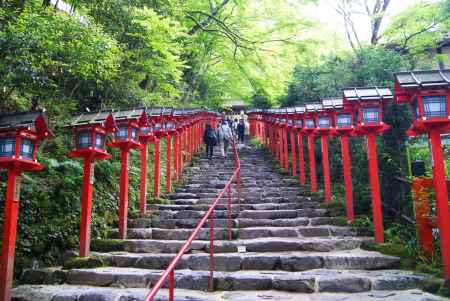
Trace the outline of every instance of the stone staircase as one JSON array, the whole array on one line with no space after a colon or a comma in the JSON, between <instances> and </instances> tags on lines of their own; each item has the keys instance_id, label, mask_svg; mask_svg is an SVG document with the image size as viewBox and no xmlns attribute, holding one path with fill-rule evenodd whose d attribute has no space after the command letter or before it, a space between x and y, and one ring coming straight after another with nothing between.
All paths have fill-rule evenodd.
<instances>
[{"instance_id":1,"label":"stone staircase","mask_svg":"<svg viewBox=\"0 0 450 301\"><path fill-rule=\"evenodd\" d=\"M322 201L303 192L295 179L284 177L271 169L271 158L260 150L240 144L242 187L242 200L240 217L236 213L237 205L233 199L233 240L227 240L226 226L228 213L225 198L215 212L216 220L215 241L215 293L207 292L209 271L209 224L205 225L189 251L182 259L175 274L176 300L247 300L409 300L445 300L418 290L425 276L399 269L399 258L362 250L360 246L372 238L358 236L346 223L344 219L322 206ZM156 281L204 214L233 171L234 161L217 158L213 160L201 159L199 164L187 170L188 184L170 196L171 204L149 205L153 217L129 220L129 238L120 245L121 250L94 254L105 266L86 269L48 269L44 271L25 271L23 279L35 284L21 285L13 291L15 300L28 301L68 301L103 300L120 301L143 300L152 284ZM168 300L167 289L162 289L156 300Z\"/></svg>"}]
</instances>

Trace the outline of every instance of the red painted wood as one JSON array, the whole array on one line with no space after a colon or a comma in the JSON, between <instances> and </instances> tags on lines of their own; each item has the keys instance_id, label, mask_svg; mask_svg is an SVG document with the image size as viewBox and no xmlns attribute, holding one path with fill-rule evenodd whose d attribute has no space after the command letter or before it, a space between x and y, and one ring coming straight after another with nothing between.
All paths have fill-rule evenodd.
<instances>
[{"instance_id":1,"label":"red painted wood","mask_svg":"<svg viewBox=\"0 0 450 301\"><path fill-rule=\"evenodd\" d=\"M288 171L289 167L288 158L289 153L288 149L287 132L287 127L283 127L282 131L283 137L283 152L284 156L283 161L283 166L285 171Z\"/></svg>"},{"instance_id":2,"label":"red painted wood","mask_svg":"<svg viewBox=\"0 0 450 301\"><path fill-rule=\"evenodd\" d=\"M91 229L92 207L93 180L94 162L92 157L87 157L84 161L83 188L82 186L82 208L81 212L80 235L80 257L85 257L89 255L90 251L90 237Z\"/></svg>"},{"instance_id":3,"label":"red painted wood","mask_svg":"<svg viewBox=\"0 0 450 301\"><path fill-rule=\"evenodd\" d=\"M140 151L140 217L144 217L146 212L146 208L147 200L146 201L147 193L147 182L148 164L147 160L148 154L148 143L144 142L143 141L142 146L142 147Z\"/></svg>"},{"instance_id":4,"label":"red painted wood","mask_svg":"<svg viewBox=\"0 0 450 301\"><path fill-rule=\"evenodd\" d=\"M315 153L314 138L313 134L309 134L307 135L308 145L309 159L310 179L310 186L311 192L316 193L317 191L317 181L316 170Z\"/></svg>"},{"instance_id":5,"label":"red painted wood","mask_svg":"<svg viewBox=\"0 0 450 301\"><path fill-rule=\"evenodd\" d=\"M160 140L159 138L155 138L154 145L154 195L155 199L160 197Z\"/></svg>"},{"instance_id":6,"label":"red painted wood","mask_svg":"<svg viewBox=\"0 0 450 301\"><path fill-rule=\"evenodd\" d=\"M368 151L369 175L371 188L372 200L373 219L375 235L375 239L376 243L384 243L384 231L382 213L381 203L380 188L378 172L378 165L376 145L376 133L367 133Z\"/></svg>"},{"instance_id":7,"label":"red painted wood","mask_svg":"<svg viewBox=\"0 0 450 301\"><path fill-rule=\"evenodd\" d=\"M443 152L441 143L440 130L430 130L429 136L432 150L433 162L433 181L435 193L437 214L440 237L442 260L444 267L445 278L450 280L450 214L448 202L448 193L444 162L445 158Z\"/></svg>"},{"instance_id":8,"label":"red painted wood","mask_svg":"<svg viewBox=\"0 0 450 301\"><path fill-rule=\"evenodd\" d=\"M351 169L351 165L349 145L349 138L346 134L340 137L341 143L341 150L343 169L345 189L346 201L346 213L348 221L353 221L354 219L353 197L352 186Z\"/></svg>"},{"instance_id":9,"label":"red painted wood","mask_svg":"<svg viewBox=\"0 0 450 301\"><path fill-rule=\"evenodd\" d=\"M20 175L20 171L13 168L8 171L8 175L6 197L4 211L3 236L2 239L2 256L0 260L0 301L11 301L11 291L13 279L15 248L17 229L17 224L19 208L19 199L15 199L15 194L17 179Z\"/></svg>"},{"instance_id":10,"label":"red painted wood","mask_svg":"<svg viewBox=\"0 0 450 301\"><path fill-rule=\"evenodd\" d=\"M121 151L121 174L120 181L119 204L119 239L126 239L127 235L127 224L128 202L128 187L129 181L128 177L129 177L128 171L129 157L129 153L131 151L127 148L123 148Z\"/></svg>"},{"instance_id":11,"label":"red painted wood","mask_svg":"<svg viewBox=\"0 0 450 301\"><path fill-rule=\"evenodd\" d=\"M304 155L304 151L303 136L299 131L298 135L297 140L298 138L298 143L299 163L299 178L300 184L301 186L305 186L306 182L305 170Z\"/></svg>"},{"instance_id":12,"label":"red painted wood","mask_svg":"<svg viewBox=\"0 0 450 301\"><path fill-rule=\"evenodd\" d=\"M166 136L166 184L166 192L170 192L171 190L171 179L172 173L171 175L172 167L172 137L170 134Z\"/></svg>"},{"instance_id":13,"label":"red painted wood","mask_svg":"<svg viewBox=\"0 0 450 301\"><path fill-rule=\"evenodd\" d=\"M290 133L291 152L291 158L292 172L292 176L294 176L294 178L297 174L297 158L296 143L295 134L294 130L291 130Z\"/></svg>"},{"instance_id":14,"label":"red painted wood","mask_svg":"<svg viewBox=\"0 0 450 301\"><path fill-rule=\"evenodd\" d=\"M324 182L324 196L325 202L331 202L331 186L330 171L329 162L328 143L328 139L327 135L321 135L322 158L322 162Z\"/></svg>"}]
</instances>

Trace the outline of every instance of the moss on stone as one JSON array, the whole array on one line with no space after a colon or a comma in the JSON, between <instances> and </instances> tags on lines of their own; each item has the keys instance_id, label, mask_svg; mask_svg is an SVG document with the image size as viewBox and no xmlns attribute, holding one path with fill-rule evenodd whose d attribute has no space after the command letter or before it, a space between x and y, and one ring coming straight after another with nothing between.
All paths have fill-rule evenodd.
<instances>
[{"instance_id":1,"label":"moss on stone","mask_svg":"<svg viewBox=\"0 0 450 301\"><path fill-rule=\"evenodd\" d=\"M75 258L71 258L64 263L63 267L64 269L85 268L93 268L100 267L104 265L104 263L100 258L90 257L73 257Z\"/></svg>"},{"instance_id":2,"label":"moss on stone","mask_svg":"<svg viewBox=\"0 0 450 301\"><path fill-rule=\"evenodd\" d=\"M319 208L326 209L329 211L330 215L335 216L345 215L345 208L343 204L339 201L335 201L333 202L327 203L323 203L319 205Z\"/></svg>"},{"instance_id":3,"label":"moss on stone","mask_svg":"<svg viewBox=\"0 0 450 301\"><path fill-rule=\"evenodd\" d=\"M443 279L435 278L434 277L432 278L426 279L422 281L422 289L427 292L434 294L438 293L438 292L443 284L444 282L444 280Z\"/></svg>"},{"instance_id":4,"label":"moss on stone","mask_svg":"<svg viewBox=\"0 0 450 301\"><path fill-rule=\"evenodd\" d=\"M441 295L446 297L450 297L450 280L446 279L448 280L445 280L440 289L438 293Z\"/></svg>"},{"instance_id":5,"label":"moss on stone","mask_svg":"<svg viewBox=\"0 0 450 301\"><path fill-rule=\"evenodd\" d=\"M437 277L443 277L443 272L442 267L438 267L434 265L424 263L420 263L415 266L415 270L419 272L430 274L431 274Z\"/></svg>"},{"instance_id":6,"label":"moss on stone","mask_svg":"<svg viewBox=\"0 0 450 301\"><path fill-rule=\"evenodd\" d=\"M365 250L372 251L377 251L383 254L402 258L406 258L410 256L410 255L406 247L403 245L395 243L386 243L382 244L370 243L366 242L361 245L361 248Z\"/></svg>"},{"instance_id":7,"label":"moss on stone","mask_svg":"<svg viewBox=\"0 0 450 301\"><path fill-rule=\"evenodd\" d=\"M123 242L122 240L114 239L96 239L98 240L93 240L91 243L91 248L93 251L102 252L106 252L119 251L123 249Z\"/></svg>"}]
</instances>

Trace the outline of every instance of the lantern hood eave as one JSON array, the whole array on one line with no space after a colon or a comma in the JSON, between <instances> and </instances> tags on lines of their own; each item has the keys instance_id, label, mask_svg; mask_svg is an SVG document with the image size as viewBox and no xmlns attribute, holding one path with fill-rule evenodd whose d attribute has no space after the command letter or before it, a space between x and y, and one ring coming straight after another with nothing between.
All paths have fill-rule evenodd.
<instances>
[{"instance_id":1,"label":"lantern hood eave","mask_svg":"<svg viewBox=\"0 0 450 301\"><path fill-rule=\"evenodd\" d=\"M358 102L369 100L378 100L387 101L392 100L394 97L389 87L382 87L374 86L372 87L351 87L343 89L344 98L349 101L360 101Z\"/></svg>"},{"instance_id":2,"label":"lantern hood eave","mask_svg":"<svg viewBox=\"0 0 450 301\"><path fill-rule=\"evenodd\" d=\"M395 80L398 85L403 88L433 87L439 86L446 87L450 86L450 69L443 70L439 70L417 71L407 71L399 72L394 74Z\"/></svg>"},{"instance_id":3,"label":"lantern hood eave","mask_svg":"<svg viewBox=\"0 0 450 301\"><path fill-rule=\"evenodd\" d=\"M14 113L0 115L0 132L9 131L13 129L18 129L16 130L25 129L35 129L36 133L39 138L50 138L54 137L53 132L49 129L48 124L48 120L44 115L42 110L37 111Z\"/></svg>"}]
</instances>

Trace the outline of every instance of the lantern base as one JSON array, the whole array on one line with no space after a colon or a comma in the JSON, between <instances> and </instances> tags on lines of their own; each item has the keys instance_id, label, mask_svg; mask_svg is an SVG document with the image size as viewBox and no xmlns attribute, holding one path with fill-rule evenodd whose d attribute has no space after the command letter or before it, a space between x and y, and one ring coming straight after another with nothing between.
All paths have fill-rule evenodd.
<instances>
[{"instance_id":1,"label":"lantern base","mask_svg":"<svg viewBox=\"0 0 450 301\"><path fill-rule=\"evenodd\" d=\"M30 159L25 159L20 157L18 158L0 158L0 169L16 169L26 171L39 171L43 169L44 167L43 165L35 161Z\"/></svg>"},{"instance_id":2,"label":"lantern base","mask_svg":"<svg viewBox=\"0 0 450 301\"><path fill-rule=\"evenodd\" d=\"M112 158L112 155L106 152L107 151L102 151L98 149L94 149L96 150L75 150L68 153L69 158L91 158L95 160L104 160Z\"/></svg>"}]
</instances>

